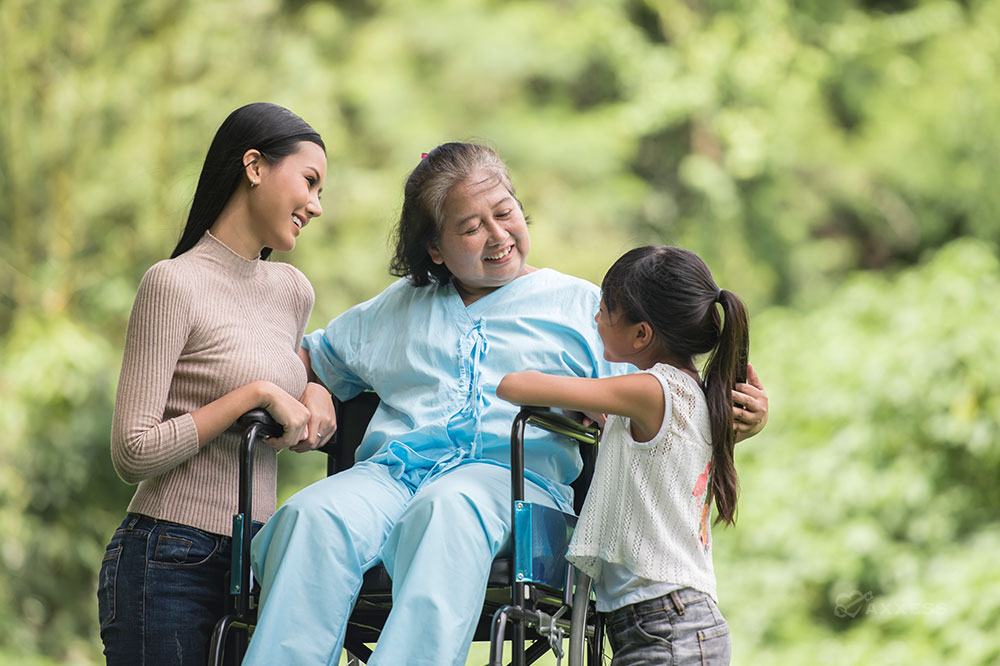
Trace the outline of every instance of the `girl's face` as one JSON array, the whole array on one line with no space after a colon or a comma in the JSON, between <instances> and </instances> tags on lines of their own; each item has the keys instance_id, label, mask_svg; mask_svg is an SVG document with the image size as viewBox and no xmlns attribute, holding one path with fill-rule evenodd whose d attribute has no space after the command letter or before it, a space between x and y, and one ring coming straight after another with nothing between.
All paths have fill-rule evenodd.
<instances>
[{"instance_id":1,"label":"girl's face","mask_svg":"<svg viewBox=\"0 0 1000 666\"><path fill-rule=\"evenodd\" d=\"M599 311L595 316L598 332L604 346L604 358L610 362L633 362L635 351L632 344L634 339L633 331L634 326L625 321L620 315L612 315L608 311L603 298L600 303Z\"/></svg>"},{"instance_id":2,"label":"girl's face","mask_svg":"<svg viewBox=\"0 0 1000 666\"><path fill-rule=\"evenodd\" d=\"M304 141L299 144L298 150L273 164L261 159L258 184L250 191L250 232L260 243L260 247L269 247L276 251L289 251L295 247L296 240L302 228L306 226L312 218L322 214L322 207L319 199L325 181L327 162L323 149L313 142Z\"/></svg>"},{"instance_id":3,"label":"girl's face","mask_svg":"<svg viewBox=\"0 0 1000 666\"><path fill-rule=\"evenodd\" d=\"M476 170L466 179L454 185L444 200L440 238L437 244L428 247L428 253L435 263L445 265L452 274L456 288L467 304L500 287L526 272L526 257L530 248L530 240L524 216L516 199L496 177L482 170Z\"/></svg>"}]
</instances>

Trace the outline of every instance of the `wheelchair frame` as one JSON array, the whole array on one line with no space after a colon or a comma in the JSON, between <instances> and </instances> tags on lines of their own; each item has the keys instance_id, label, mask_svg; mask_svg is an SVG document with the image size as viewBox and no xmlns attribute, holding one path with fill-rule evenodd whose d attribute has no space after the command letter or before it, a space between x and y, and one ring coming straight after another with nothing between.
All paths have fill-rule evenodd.
<instances>
[{"instance_id":1,"label":"wheelchair frame","mask_svg":"<svg viewBox=\"0 0 1000 666\"><path fill-rule=\"evenodd\" d=\"M208 666L221 665L226 640L233 628L239 631L235 647L241 658L246 651L250 630L255 624L256 598L251 594L250 547L252 535L252 472L253 450L259 437L280 437L284 429L264 409L255 409L241 416L236 425L244 432L241 442L239 457L239 484L238 513L233 516L232 562L229 577L229 589L233 610L218 621L210 638ZM239 575L238 580L234 579L236 571Z\"/></svg>"},{"instance_id":2,"label":"wheelchair frame","mask_svg":"<svg viewBox=\"0 0 1000 666\"><path fill-rule=\"evenodd\" d=\"M532 425L579 441L585 466L574 485L577 513L581 507L592 473L600 431L545 408L523 408L513 422L511 438L512 525L510 558L497 558L492 565L487 592L474 641L490 641L490 666L502 666L502 651L508 625L512 625L512 666L528 666L550 650L562 657L562 637L569 634L571 666L600 665L603 653L603 627L590 598L590 580L562 559L568 542L568 529L556 545L559 551L545 567L562 566L558 574L548 570L542 577L533 572L532 554L518 535L518 528L530 528L533 520L552 525L557 517L575 526L575 516L524 501L524 426ZM234 628L240 633L233 646L241 659L256 621L256 598L251 592L250 559L252 476L252 451L260 436L280 436L281 428L264 410L254 410L241 417L237 426L245 430L240 453L240 486L239 511L234 517L233 550L230 590L234 610L219 620L211 637L208 665L220 666L227 639ZM365 643L376 643L391 608L391 581L381 565L367 571L345 634L344 645L351 665L369 660L372 652ZM344 403L335 400L338 422L337 434L321 450L328 454L327 470L328 476L353 466L355 451L380 400L374 393L364 393ZM529 636L533 642L525 648Z\"/></svg>"},{"instance_id":3,"label":"wheelchair frame","mask_svg":"<svg viewBox=\"0 0 1000 666\"><path fill-rule=\"evenodd\" d=\"M570 639L569 666L600 665L603 654L603 625L590 598L591 580L564 560L570 537L557 544L558 553L549 553L544 565L562 564L562 589L553 586L553 576L535 566L534 544L525 544L526 537L535 535L535 510L541 513L540 520L549 524L556 519L552 514L564 516L570 527L575 527L576 516L569 516L543 506L535 507L524 498L524 432L527 424L575 439L580 443L585 465L581 475L584 485L589 488L600 432L598 428L584 426L578 422L548 408L523 407L515 418L511 435L511 465L512 515L511 548L515 562L511 584L511 603L496 611L491 629L489 666L502 666L502 650L507 622L513 621L512 666L526 666L550 649L562 658L561 637L567 631ZM526 630L533 627L550 643L539 652L540 640L525 650ZM587 488L575 488L576 512L580 511ZM545 599L555 604L555 610L546 607ZM545 594L553 592L562 596L546 598ZM550 540L543 548L552 551ZM571 616L564 619L567 609Z\"/></svg>"}]
</instances>

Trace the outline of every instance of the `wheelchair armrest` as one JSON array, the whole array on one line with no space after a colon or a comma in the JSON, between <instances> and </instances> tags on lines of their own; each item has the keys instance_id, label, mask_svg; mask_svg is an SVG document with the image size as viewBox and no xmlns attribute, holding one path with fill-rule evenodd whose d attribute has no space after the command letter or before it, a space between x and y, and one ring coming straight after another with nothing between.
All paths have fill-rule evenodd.
<instances>
[{"instance_id":1,"label":"wheelchair armrest","mask_svg":"<svg viewBox=\"0 0 1000 666\"><path fill-rule=\"evenodd\" d=\"M580 419L580 412L568 412L546 407L525 407L521 410L528 412L527 423L531 424L554 433L570 437L582 443L596 445L599 439L601 430L597 425L584 425ZM571 413L575 416L567 416Z\"/></svg>"},{"instance_id":2,"label":"wheelchair armrest","mask_svg":"<svg viewBox=\"0 0 1000 666\"><path fill-rule=\"evenodd\" d=\"M513 422L511 437L511 464L512 500L516 502L524 499L524 428L527 423L555 433L571 437L581 443L594 445L599 441L600 429L595 426L585 426L577 420L546 407L522 407Z\"/></svg>"},{"instance_id":3,"label":"wheelchair armrest","mask_svg":"<svg viewBox=\"0 0 1000 666\"><path fill-rule=\"evenodd\" d=\"M253 425L258 425L258 432L267 437L280 437L284 431L283 425L274 420L266 410L259 408L248 411L239 418L236 423L238 430L245 431Z\"/></svg>"}]
</instances>

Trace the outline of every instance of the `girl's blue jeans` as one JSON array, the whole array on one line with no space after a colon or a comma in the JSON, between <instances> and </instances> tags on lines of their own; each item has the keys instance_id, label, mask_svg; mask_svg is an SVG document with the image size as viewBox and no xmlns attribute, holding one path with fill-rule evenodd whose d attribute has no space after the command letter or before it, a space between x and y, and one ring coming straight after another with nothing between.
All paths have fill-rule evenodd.
<instances>
[{"instance_id":1,"label":"girl's blue jeans","mask_svg":"<svg viewBox=\"0 0 1000 666\"><path fill-rule=\"evenodd\" d=\"M210 533L191 527L135 514L128 514L107 546L100 573L98 589L100 631L108 666L172 666L191 665L204 666L207 662L209 639L215 624L226 612L228 571L231 565L231 538Z\"/></svg>"},{"instance_id":2,"label":"girl's blue jeans","mask_svg":"<svg viewBox=\"0 0 1000 666\"><path fill-rule=\"evenodd\" d=\"M623 607L605 615L605 622L613 653L612 666L713 665L730 664L731 643L728 625L710 596L690 588L684 588L658 598Z\"/></svg>"}]
</instances>

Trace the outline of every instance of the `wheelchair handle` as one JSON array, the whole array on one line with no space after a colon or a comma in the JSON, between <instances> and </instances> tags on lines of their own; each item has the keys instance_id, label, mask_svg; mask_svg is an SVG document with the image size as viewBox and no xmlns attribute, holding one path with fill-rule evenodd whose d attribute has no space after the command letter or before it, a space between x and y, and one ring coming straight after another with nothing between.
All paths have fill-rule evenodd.
<instances>
[{"instance_id":1,"label":"wheelchair handle","mask_svg":"<svg viewBox=\"0 0 1000 666\"><path fill-rule=\"evenodd\" d=\"M511 444L512 501L524 500L524 437L525 425L529 424L554 433L570 437L582 443L597 445L601 431L597 426L585 426L578 421L550 408L525 406L521 408L515 419L512 427Z\"/></svg>"},{"instance_id":2,"label":"wheelchair handle","mask_svg":"<svg viewBox=\"0 0 1000 666\"><path fill-rule=\"evenodd\" d=\"M254 425L258 425L257 434L272 438L280 437L284 433L284 429L283 425L274 420L272 416L265 410L261 408L257 408L247 412L238 418L236 425L237 429L244 432Z\"/></svg>"},{"instance_id":3,"label":"wheelchair handle","mask_svg":"<svg viewBox=\"0 0 1000 666\"><path fill-rule=\"evenodd\" d=\"M580 420L567 415L566 410L558 410L551 408L525 407L521 410L527 412L527 423L560 435L566 436L585 444L596 445L600 439L601 429L595 425L584 425ZM578 416L579 412L568 412Z\"/></svg>"},{"instance_id":4,"label":"wheelchair handle","mask_svg":"<svg viewBox=\"0 0 1000 666\"><path fill-rule=\"evenodd\" d=\"M284 433L284 426L276 421L266 410L259 408L248 411L238 418L232 427L241 434L239 453L238 480L239 487L238 512L233 517L229 592L233 597L234 611L222 617L216 624L210 637L208 659L208 664L220 664L229 631L234 627L246 629L251 622L250 591L251 581L249 561L252 532L252 468L254 447L259 439L279 437ZM241 654L246 648L246 636L236 646Z\"/></svg>"},{"instance_id":5,"label":"wheelchair handle","mask_svg":"<svg viewBox=\"0 0 1000 666\"><path fill-rule=\"evenodd\" d=\"M259 438L280 437L284 432L284 426L276 421L266 410L258 408L247 412L238 419L236 425L243 433L239 453L239 485L238 512L234 517L234 525L232 550L233 558L231 576L240 575L237 585L231 585L231 593L236 594L236 616L242 622L249 616L250 570L248 564L250 557L250 545L252 534L252 510L253 486L252 473L254 448Z\"/></svg>"}]
</instances>

